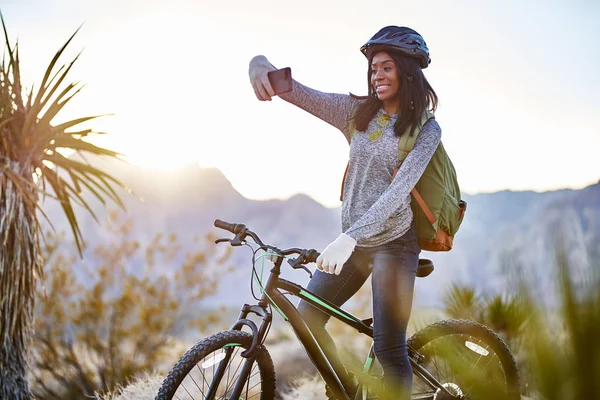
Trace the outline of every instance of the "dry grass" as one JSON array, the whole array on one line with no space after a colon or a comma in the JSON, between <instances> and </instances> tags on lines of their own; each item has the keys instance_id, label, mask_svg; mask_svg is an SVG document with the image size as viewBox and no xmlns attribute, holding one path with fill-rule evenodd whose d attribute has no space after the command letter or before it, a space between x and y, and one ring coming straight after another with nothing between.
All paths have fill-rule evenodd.
<instances>
[{"instance_id":1,"label":"dry grass","mask_svg":"<svg viewBox=\"0 0 600 400\"><path fill-rule=\"evenodd\" d=\"M281 400L306 400L325 399L325 388L322 379L318 376L305 376L294 379L290 384L289 388L285 393L281 393Z\"/></svg>"},{"instance_id":2,"label":"dry grass","mask_svg":"<svg viewBox=\"0 0 600 400\"><path fill-rule=\"evenodd\" d=\"M281 396L281 400L294 400L323 399L325 395L325 386L298 340L287 325L283 325L270 333L266 346L274 362L277 376L277 388ZM154 399L164 376L181 355L194 344L186 341L177 341L172 352L173 357L163 364L157 367L157 371L164 373L144 376L133 382L128 386L121 388L110 396L102 397L97 400ZM353 351L362 361L368 350L371 341L353 331L347 329L334 320L328 326L338 345L341 353ZM440 317L439 311L425 310L414 310L410 331L415 331ZM344 343L352 343L352 349L348 348ZM351 341L345 340L352 337Z\"/></svg>"},{"instance_id":3,"label":"dry grass","mask_svg":"<svg viewBox=\"0 0 600 400\"><path fill-rule=\"evenodd\" d=\"M149 374L141 377L124 387L118 388L116 392L103 396L97 396L95 400L154 400L155 397L162 383L164 376L157 374Z\"/></svg>"}]
</instances>

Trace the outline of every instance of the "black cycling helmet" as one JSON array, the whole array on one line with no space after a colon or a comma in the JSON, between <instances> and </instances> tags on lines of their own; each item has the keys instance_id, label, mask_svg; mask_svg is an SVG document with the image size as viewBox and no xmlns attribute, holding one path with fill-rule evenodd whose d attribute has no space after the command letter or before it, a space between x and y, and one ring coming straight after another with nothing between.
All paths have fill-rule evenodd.
<instances>
[{"instance_id":1,"label":"black cycling helmet","mask_svg":"<svg viewBox=\"0 0 600 400\"><path fill-rule=\"evenodd\" d=\"M362 53L369 58L373 51L379 51L388 49L398 51L419 60L422 69L426 68L431 61L427 46L422 36L412 29L406 27L388 26L383 28L378 32L366 43L360 49Z\"/></svg>"}]
</instances>

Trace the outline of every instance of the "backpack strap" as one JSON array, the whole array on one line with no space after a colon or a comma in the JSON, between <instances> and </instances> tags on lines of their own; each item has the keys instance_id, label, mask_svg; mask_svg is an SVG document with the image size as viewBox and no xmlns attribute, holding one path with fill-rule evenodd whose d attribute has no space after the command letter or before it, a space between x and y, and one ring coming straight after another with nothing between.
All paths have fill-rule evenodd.
<instances>
[{"instance_id":1,"label":"backpack strap","mask_svg":"<svg viewBox=\"0 0 600 400\"><path fill-rule=\"evenodd\" d=\"M410 128L408 128L400 138L398 148L398 154L399 164L392 174L392 181L400 168L400 167L407 156L414 147L414 145L421 130L427 121L435 118L434 114L429 110L425 110L422 115L421 119L412 136L410 134ZM412 188L411 193L428 219L432 225L436 222L436 218L431 211L415 188Z\"/></svg>"},{"instance_id":2,"label":"backpack strap","mask_svg":"<svg viewBox=\"0 0 600 400\"><path fill-rule=\"evenodd\" d=\"M418 125L415 129L412 136L410 134L410 127L404 132L399 141L398 149L399 163L398 167L394 171L392 175L392 180L394 178L402 163L408 154L413 148L417 138L422 128L429 119L434 119L435 117L431 111L425 110L422 115ZM344 185L349 167L349 161L348 163L343 176L341 188L340 201L343 201ZM351 134L355 127L354 122L354 118L352 118L349 125ZM429 211L429 215L433 216L421 198L417 193L418 198L421 199L422 205L427 209L426 213ZM416 193L415 189L412 190ZM435 218L433 218L433 219L435 223Z\"/></svg>"},{"instance_id":3,"label":"backpack strap","mask_svg":"<svg viewBox=\"0 0 600 400\"><path fill-rule=\"evenodd\" d=\"M435 117L433 113L429 110L425 110L422 115L418 125L416 126L412 136L410 134L410 127L403 133L399 141L398 148L399 165L398 165L397 169L399 169L401 164L413 148L419 134L422 128L429 119L434 119Z\"/></svg>"},{"instance_id":4,"label":"backpack strap","mask_svg":"<svg viewBox=\"0 0 600 400\"><path fill-rule=\"evenodd\" d=\"M425 202L416 189L416 188L411 189L411 193L413 197L418 204L425 215L431 224L434 225L437 220Z\"/></svg>"}]
</instances>

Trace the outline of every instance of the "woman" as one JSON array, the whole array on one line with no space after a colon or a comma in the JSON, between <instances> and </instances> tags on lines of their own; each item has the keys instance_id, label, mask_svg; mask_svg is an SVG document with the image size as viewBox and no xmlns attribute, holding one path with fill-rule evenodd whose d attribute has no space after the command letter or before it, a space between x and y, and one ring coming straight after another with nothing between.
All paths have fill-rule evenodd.
<instances>
[{"instance_id":1,"label":"woman","mask_svg":"<svg viewBox=\"0 0 600 400\"><path fill-rule=\"evenodd\" d=\"M383 368L386 393L396 399L409 399L412 385L412 370L406 349L406 330L411 311L415 277L420 252L411 207L410 191L415 186L440 142L442 130L433 118L420 126L421 116L428 111L433 112L437 106L437 97L421 71L431 63L425 40L415 31L407 27L388 26L376 33L361 49L368 60L368 96L361 98L351 95L322 93L294 81L292 92L280 95L283 99L309 112L342 131L350 146L348 170L345 177L342 207L342 234L324 249L317 261L318 270L309 283L308 289L337 305L341 305L357 292L372 271L374 350ZM345 371L335 352L335 347L324 327L329 317L302 301L298 308L338 371ZM251 59L249 70L250 79L258 100L270 100L274 95L266 73L274 68L263 55ZM419 133L413 149L402 163L397 173L393 175L399 163L398 142L402 135L411 135ZM347 373L341 380L351 396L353 381Z\"/></svg>"}]
</instances>

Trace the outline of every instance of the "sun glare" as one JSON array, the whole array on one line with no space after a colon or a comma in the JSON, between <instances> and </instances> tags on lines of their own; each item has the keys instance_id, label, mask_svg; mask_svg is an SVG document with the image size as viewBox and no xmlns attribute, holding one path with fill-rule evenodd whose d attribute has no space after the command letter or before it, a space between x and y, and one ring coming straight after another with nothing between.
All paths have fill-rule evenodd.
<instances>
[{"instance_id":1,"label":"sun glare","mask_svg":"<svg viewBox=\"0 0 600 400\"><path fill-rule=\"evenodd\" d=\"M165 143L156 136L150 136L146 138L137 138L133 134L129 140L125 134L115 140L116 135L112 135L112 140L104 140L98 144L118 152L122 154L121 158L132 164L145 169L164 170L174 170L179 169L185 166L197 163L197 159L192 148L178 145L176 141L170 141Z\"/></svg>"},{"instance_id":2,"label":"sun glare","mask_svg":"<svg viewBox=\"0 0 600 400\"><path fill-rule=\"evenodd\" d=\"M295 79L322 91L365 93L362 72L365 62L353 46L380 26L366 24L356 31L340 49L321 40L323 35L332 34L330 23L315 26L315 30L307 33L301 30L305 15L282 19L277 27L288 33L273 36L268 28L258 29L248 17L247 8L231 14L229 10L200 2L185 2L185 11L170 7L133 7L116 18L113 12L102 13L82 30L73 48L85 47L86 51L74 66L72 78L86 82L85 89L61 113L61 122L89 113L112 114L89 122L93 130L110 133L91 138L91 142L121 153L128 162L142 168L171 171L194 165L219 168L241 194L252 199L285 198L301 191L330 206L338 206L340 181L348 158L348 146L337 130L278 99L270 103L257 102L248 81L248 61L256 54L265 54L278 66L291 66ZM431 28L427 36L436 46L437 61L427 74L443 102L435 117L442 127L444 144L452 156L464 191L472 193L510 188L514 190L580 186L597 181L597 169L592 168L599 142L593 109L585 106L587 97L565 103L564 113L553 115L547 110L561 109L562 96L544 96L537 98L513 95L531 83L531 93L547 93L546 81L540 78L524 85L520 76L507 82L502 71L518 70L518 64L496 64L489 58L473 59L477 67L467 76L461 58L472 60L469 46L447 47L441 32ZM25 76L38 77L44 72L35 69L47 62L62 37L48 39L33 25L26 30L33 32L27 43L29 66ZM571 92L571 81L559 80L551 86L557 94ZM329 65L345 65L338 74L325 74L314 59ZM577 143L577 152L567 151L562 137L564 131L575 132L570 142ZM507 131L519 140L519 147L502 138ZM576 87L585 92L590 82L578 81ZM510 43L498 36L499 49ZM465 105L484 95L487 101ZM561 154L562 163L556 163L553 154ZM498 53L501 61L515 59ZM548 68L541 76L554 76ZM491 142L495 151L487 151Z\"/></svg>"},{"instance_id":3,"label":"sun glare","mask_svg":"<svg viewBox=\"0 0 600 400\"><path fill-rule=\"evenodd\" d=\"M187 160L183 158L175 157L167 157L163 154L159 155L152 155L158 153L150 152L150 154L140 154L121 157L126 161L130 163L141 167L145 169L152 169L168 171L171 170L176 170L182 168L195 162L192 160Z\"/></svg>"},{"instance_id":4,"label":"sun glare","mask_svg":"<svg viewBox=\"0 0 600 400\"><path fill-rule=\"evenodd\" d=\"M168 131L161 127L162 123L139 118L131 118L122 115L118 115L108 118L97 119L94 129L100 131L106 132L110 134L90 137L90 143L121 153L121 158L132 164L146 169L163 170L174 170L197 162L197 155L194 150L195 146L185 139L184 134L181 129L173 129ZM133 113L138 114L143 111L134 109Z\"/></svg>"}]
</instances>

